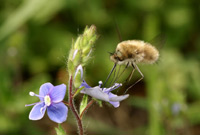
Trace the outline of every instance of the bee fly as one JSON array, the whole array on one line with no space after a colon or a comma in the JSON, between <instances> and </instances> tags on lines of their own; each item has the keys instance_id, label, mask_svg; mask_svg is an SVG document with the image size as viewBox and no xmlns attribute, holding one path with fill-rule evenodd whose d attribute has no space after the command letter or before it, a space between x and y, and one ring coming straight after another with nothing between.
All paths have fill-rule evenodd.
<instances>
[{"instance_id":1,"label":"bee fly","mask_svg":"<svg viewBox=\"0 0 200 135\"><path fill-rule=\"evenodd\" d=\"M135 70L137 70L140 74L141 76L142 77L129 87L128 88L125 92L125 93L133 86L144 78L144 76L140 70L137 65L138 63L151 64L155 63L158 60L159 56L159 51L153 46L149 43L139 40L126 40L128 41L123 41L118 44L114 53L111 53L110 59L115 63L104 84L105 84L111 75L113 71L116 67L116 65L126 65L125 69L124 70L129 66L132 66L133 68L132 72L126 80L130 81ZM123 70L122 73L124 72Z\"/></svg>"}]
</instances>

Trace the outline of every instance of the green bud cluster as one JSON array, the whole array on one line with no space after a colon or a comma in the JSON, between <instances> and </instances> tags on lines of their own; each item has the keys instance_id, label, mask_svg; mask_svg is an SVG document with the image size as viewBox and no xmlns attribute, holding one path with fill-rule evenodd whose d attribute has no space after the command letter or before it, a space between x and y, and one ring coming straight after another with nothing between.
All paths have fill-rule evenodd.
<instances>
[{"instance_id":1,"label":"green bud cluster","mask_svg":"<svg viewBox=\"0 0 200 135\"><path fill-rule=\"evenodd\" d=\"M76 69L80 64L82 67L86 65L90 57L90 55L92 51L94 44L98 37L96 33L96 27L93 25L89 27L87 25L82 35L79 35L79 36L74 43L74 41L72 41L72 48L71 48L68 60L68 71L70 76L74 76ZM74 84L76 88L80 86L81 81L81 77L80 73L77 73L76 78L75 76Z\"/></svg>"}]
</instances>

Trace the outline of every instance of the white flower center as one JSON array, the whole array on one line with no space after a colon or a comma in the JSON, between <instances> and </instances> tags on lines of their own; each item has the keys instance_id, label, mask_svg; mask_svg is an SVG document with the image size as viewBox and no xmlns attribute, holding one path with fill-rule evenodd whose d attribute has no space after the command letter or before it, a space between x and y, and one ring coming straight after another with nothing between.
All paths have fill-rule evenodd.
<instances>
[{"instance_id":1,"label":"white flower center","mask_svg":"<svg viewBox=\"0 0 200 135\"><path fill-rule=\"evenodd\" d=\"M49 96L50 95L46 95L44 98L45 105L50 106L51 102L51 100Z\"/></svg>"}]
</instances>

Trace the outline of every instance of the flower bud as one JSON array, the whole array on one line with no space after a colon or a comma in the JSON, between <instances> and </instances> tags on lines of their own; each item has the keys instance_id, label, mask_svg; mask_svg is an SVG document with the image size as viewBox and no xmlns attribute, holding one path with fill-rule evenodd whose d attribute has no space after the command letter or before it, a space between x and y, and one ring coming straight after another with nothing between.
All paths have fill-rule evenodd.
<instances>
[{"instance_id":1,"label":"flower bud","mask_svg":"<svg viewBox=\"0 0 200 135\"><path fill-rule=\"evenodd\" d=\"M82 65L79 65L76 69L76 71L74 77L74 84L75 88L79 88L82 82L83 76L83 69Z\"/></svg>"},{"instance_id":2,"label":"flower bud","mask_svg":"<svg viewBox=\"0 0 200 135\"><path fill-rule=\"evenodd\" d=\"M89 56L91 52L95 42L97 40L98 36L96 34L96 28L93 24L91 27L86 26L86 27L83 34L79 36L75 42L75 43L72 44L72 48L69 55L68 65L68 69L70 74L74 74L75 69L78 65L86 65L86 64L90 57ZM72 69L73 67L74 69Z\"/></svg>"},{"instance_id":3,"label":"flower bud","mask_svg":"<svg viewBox=\"0 0 200 135\"><path fill-rule=\"evenodd\" d=\"M81 55L81 51L79 49L76 53L75 51L76 55L75 53L74 58L72 61L73 61L73 64L76 68L81 62L81 58L82 60Z\"/></svg>"},{"instance_id":4,"label":"flower bud","mask_svg":"<svg viewBox=\"0 0 200 135\"><path fill-rule=\"evenodd\" d=\"M75 77L74 82L74 84L75 88L79 88L81 84L82 80L81 78L81 74L79 70Z\"/></svg>"},{"instance_id":5,"label":"flower bud","mask_svg":"<svg viewBox=\"0 0 200 135\"><path fill-rule=\"evenodd\" d=\"M81 34L77 39L74 45L74 49L81 49L81 45L82 39L83 38Z\"/></svg>"}]
</instances>

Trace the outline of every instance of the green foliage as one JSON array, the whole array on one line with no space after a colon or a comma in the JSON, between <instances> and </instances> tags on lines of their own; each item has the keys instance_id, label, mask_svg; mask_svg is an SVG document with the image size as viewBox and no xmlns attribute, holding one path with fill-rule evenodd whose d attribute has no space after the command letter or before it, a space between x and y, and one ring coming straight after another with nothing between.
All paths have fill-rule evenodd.
<instances>
[{"instance_id":1,"label":"green foliage","mask_svg":"<svg viewBox=\"0 0 200 135\"><path fill-rule=\"evenodd\" d=\"M56 132L57 135L68 135L66 133L60 124L59 123L58 128L55 128Z\"/></svg>"},{"instance_id":2,"label":"green foliage","mask_svg":"<svg viewBox=\"0 0 200 135\"><path fill-rule=\"evenodd\" d=\"M79 94L81 90L85 88L86 87L82 87L78 89L77 89L73 96L74 97Z\"/></svg>"},{"instance_id":3,"label":"green foliage","mask_svg":"<svg viewBox=\"0 0 200 135\"><path fill-rule=\"evenodd\" d=\"M81 116L82 113L86 107L88 103L88 95L84 95L80 105L79 111Z\"/></svg>"}]
</instances>

